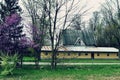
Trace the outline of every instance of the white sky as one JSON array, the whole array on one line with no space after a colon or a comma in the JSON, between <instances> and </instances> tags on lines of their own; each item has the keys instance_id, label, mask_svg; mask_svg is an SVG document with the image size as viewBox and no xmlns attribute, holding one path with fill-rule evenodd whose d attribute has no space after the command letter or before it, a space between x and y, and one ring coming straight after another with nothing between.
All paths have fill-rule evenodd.
<instances>
[{"instance_id":1,"label":"white sky","mask_svg":"<svg viewBox=\"0 0 120 80\"><path fill-rule=\"evenodd\" d=\"M90 20L88 19L92 17L92 13L97 10L97 11L101 9L100 8L101 4L105 2L105 0L78 0L78 1L82 1L80 5L81 6L86 5L86 9L91 9L86 13L88 14L85 14L83 19L86 21ZM28 19L26 20L24 20L28 22L30 20ZM20 1L21 1L22 0L20 0ZM77 0L76 0L76 1L77 1Z\"/></svg>"},{"instance_id":2,"label":"white sky","mask_svg":"<svg viewBox=\"0 0 120 80\"><path fill-rule=\"evenodd\" d=\"M95 11L99 11L101 6L101 4L105 2L105 0L84 0L84 4L86 4L88 9L89 7L90 9L85 16L85 20L88 20L91 16L92 18L92 13Z\"/></svg>"},{"instance_id":3,"label":"white sky","mask_svg":"<svg viewBox=\"0 0 120 80\"><path fill-rule=\"evenodd\" d=\"M77 1L82 1L81 5L86 5L87 7L86 6L87 10L89 7L90 9L86 15L85 15L87 20L88 17L88 19L92 16L92 12L100 9L100 4L104 3L106 1L104 0L79 0ZM1 3L2 0L0 0ZM19 0L20 2L22 1L20 0Z\"/></svg>"},{"instance_id":4,"label":"white sky","mask_svg":"<svg viewBox=\"0 0 120 80\"><path fill-rule=\"evenodd\" d=\"M87 23L88 23L90 18L92 17L92 13L95 11L99 11L100 9L101 4L105 2L105 0L75 0L77 1L75 2L80 1L80 6L82 6L86 5L85 9L89 9L87 13L83 16L82 20L86 22ZM28 24L32 21L28 18L25 18L25 16L23 17L23 21L26 23L24 24ZM26 15L25 13L22 15ZM21 6L23 7L22 4ZM21 0L20 1L21 3ZM83 7L83 9L84 9L84 8Z\"/></svg>"},{"instance_id":5,"label":"white sky","mask_svg":"<svg viewBox=\"0 0 120 80\"><path fill-rule=\"evenodd\" d=\"M86 8L84 9L90 9L88 11L84 16L85 21L88 21L91 16L92 18L92 13L95 11L101 10L100 9L101 4L105 2L105 0L75 0L77 1L81 1L81 5L80 6L86 5ZM19 0L20 2L22 1L20 0Z\"/></svg>"},{"instance_id":6,"label":"white sky","mask_svg":"<svg viewBox=\"0 0 120 80\"><path fill-rule=\"evenodd\" d=\"M100 5L106 1L104 0L86 0L88 7L91 7L93 11L99 9Z\"/></svg>"}]
</instances>

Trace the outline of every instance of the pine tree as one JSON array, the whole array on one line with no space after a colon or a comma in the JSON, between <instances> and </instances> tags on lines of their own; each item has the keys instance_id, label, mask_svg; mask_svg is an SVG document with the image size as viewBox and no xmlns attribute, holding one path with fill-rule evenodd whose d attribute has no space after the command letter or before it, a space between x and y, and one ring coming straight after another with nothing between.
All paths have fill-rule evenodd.
<instances>
[{"instance_id":1,"label":"pine tree","mask_svg":"<svg viewBox=\"0 0 120 80\"><path fill-rule=\"evenodd\" d=\"M0 10L1 22L4 22L5 21L5 17L12 14L16 13L21 12L21 9L19 5L18 7L18 1L20 0L3 0L3 1L0 5L1 9Z\"/></svg>"}]
</instances>

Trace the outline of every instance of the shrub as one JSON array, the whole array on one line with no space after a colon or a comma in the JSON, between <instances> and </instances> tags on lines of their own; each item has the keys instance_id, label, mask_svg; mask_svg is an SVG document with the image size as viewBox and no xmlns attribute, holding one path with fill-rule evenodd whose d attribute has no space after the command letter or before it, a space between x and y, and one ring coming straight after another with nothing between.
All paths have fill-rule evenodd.
<instances>
[{"instance_id":1,"label":"shrub","mask_svg":"<svg viewBox=\"0 0 120 80\"><path fill-rule=\"evenodd\" d=\"M1 76L2 74L4 76L13 74L13 70L15 69L17 61L18 61L18 57L17 53L13 55L11 55L5 54L1 52L1 57L0 55L1 60L1 64L0 64L2 68Z\"/></svg>"}]
</instances>

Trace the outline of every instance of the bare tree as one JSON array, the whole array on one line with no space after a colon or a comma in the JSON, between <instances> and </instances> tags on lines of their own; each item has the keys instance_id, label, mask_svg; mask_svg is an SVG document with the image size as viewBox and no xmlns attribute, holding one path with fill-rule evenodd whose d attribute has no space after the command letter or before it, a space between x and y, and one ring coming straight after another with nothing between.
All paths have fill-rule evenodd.
<instances>
[{"instance_id":1,"label":"bare tree","mask_svg":"<svg viewBox=\"0 0 120 80\"><path fill-rule=\"evenodd\" d=\"M34 44L39 46L37 49L36 47L34 51L35 55L36 61L35 60L37 66L39 63L40 58L41 60L40 56L41 58L40 52L41 54L41 49L43 45L44 41L44 36L46 32L47 28L48 23L47 25L47 19L45 18L47 18L45 10L45 8L44 4L42 0L22 0L22 4L23 4L26 10L27 15L26 15L28 19L31 18L32 25L28 25L30 26L26 28L30 28L27 30L32 30L27 32L31 33L29 34L32 35L32 39L34 43Z\"/></svg>"},{"instance_id":2,"label":"bare tree","mask_svg":"<svg viewBox=\"0 0 120 80\"><path fill-rule=\"evenodd\" d=\"M75 14L73 18L72 19L72 23L70 28L72 28L76 30L81 30L82 26L82 18L80 14Z\"/></svg>"},{"instance_id":3,"label":"bare tree","mask_svg":"<svg viewBox=\"0 0 120 80\"><path fill-rule=\"evenodd\" d=\"M39 21L39 27L43 29L43 31L46 26L47 26L48 32L50 38L51 46L52 54L51 52L52 57L51 55L52 60L51 63L51 67L52 69L56 68L57 60L57 53L58 49L60 46L60 42L62 34L62 31L66 29L70 26L72 21L72 17L73 15L78 13L79 15L80 11L82 15L83 14L88 10L83 10L83 6L81 9L80 3L82 3L78 0L28 0L26 4L25 4L27 9L32 19L33 24L36 24L37 21L35 20L39 19L40 23ZM24 4L25 2L25 0L24 0Z\"/></svg>"},{"instance_id":4,"label":"bare tree","mask_svg":"<svg viewBox=\"0 0 120 80\"><path fill-rule=\"evenodd\" d=\"M52 51L52 60L51 65L52 69L56 68L57 60L57 52L60 46L59 43L60 45L60 40L62 35L62 31L66 29L70 26L72 21L72 17L70 17L77 13L80 13L81 9L80 7L79 9L79 5L80 1L76 2L78 1L72 0L44 0L44 2L46 6L46 12L48 15L49 26L48 26L50 38ZM84 10L83 13L87 11L85 10Z\"/></svg>"},{"instance_id":5,"label":"bare tree","mask_svg":"<svg viewBox=\"0 0 120 80\"><path fill-rule=\"evenodd\" d=\"M96 12L93 12L93 16L89 21L89 28L90 26L89 31L89 35L91 35L91 38L94 44L92 45L97 46L96 40L97 42L97 35L98 37L97 33L98 31L97 30L100 24L101 24L100 19L100 13L98 11L94 11ZM98 34L99 34L99 33L98 32Z\"/></svg>"}]
</instances>

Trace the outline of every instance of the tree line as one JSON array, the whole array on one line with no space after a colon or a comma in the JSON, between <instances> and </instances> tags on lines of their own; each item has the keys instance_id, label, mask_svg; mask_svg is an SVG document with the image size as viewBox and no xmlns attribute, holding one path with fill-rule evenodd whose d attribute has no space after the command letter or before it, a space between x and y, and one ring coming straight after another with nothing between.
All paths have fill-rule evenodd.
<instances>
[{"instance_id":1,"label":"tree line","mask_svg":"<svg viewBox=\"0 0 120 80\"><path fill-rule=\"evenodd\" d=\"M82 31L83 39L84 43L89 43L87 42L94 44L90 46L105 47L114 47L119 48L120 44L120 4L119 0L107 0L105 3L101 4L101 9L97 11L93 12L93 15L88 22L89 22L87 26L85 24L82 20L82 17L78 14L76 14L73 18L73 22L71 27L75 29L80 30ZM80 29L83 28L82 30Z\"/></svg>"}]
</instances>

